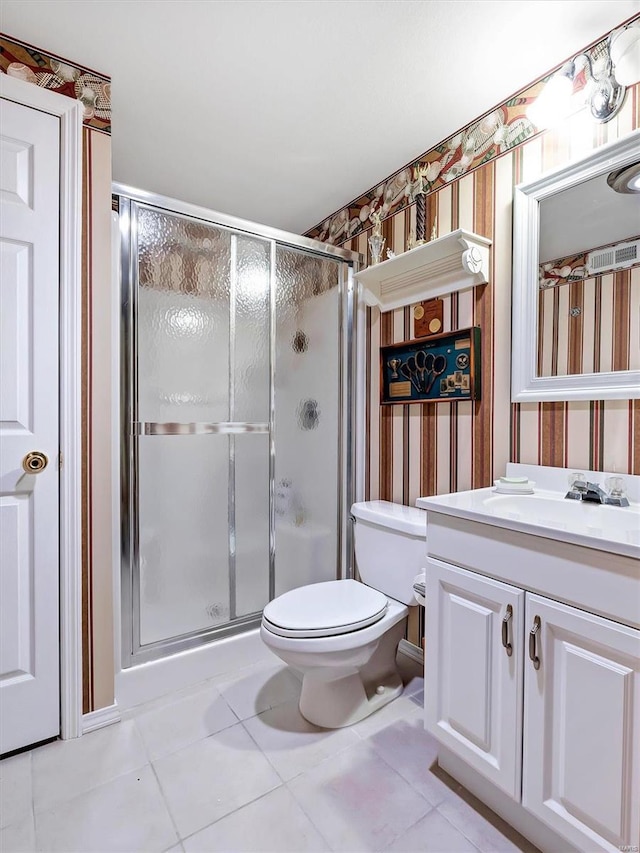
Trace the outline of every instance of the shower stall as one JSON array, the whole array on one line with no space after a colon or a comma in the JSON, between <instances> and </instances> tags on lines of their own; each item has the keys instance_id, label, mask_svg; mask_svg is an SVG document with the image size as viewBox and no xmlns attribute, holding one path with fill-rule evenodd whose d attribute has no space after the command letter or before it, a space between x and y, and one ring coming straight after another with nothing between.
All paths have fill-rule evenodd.
<instances>
[{"instance_id":1,"label":"shower stall","mask_svg":"<svg viewBox=\"0 0 640 853\"><path fill-rule=\"evenodd\" d=\"M258 625L263 607L271 598L297 586L349 575L351 548L348 509L353 498L354 320L356 307L352 274L360 256L303 238L118 185L113 189L119 216L122 297L121 344L122 668L197 646Z\"/></svg>"}]
</instances>

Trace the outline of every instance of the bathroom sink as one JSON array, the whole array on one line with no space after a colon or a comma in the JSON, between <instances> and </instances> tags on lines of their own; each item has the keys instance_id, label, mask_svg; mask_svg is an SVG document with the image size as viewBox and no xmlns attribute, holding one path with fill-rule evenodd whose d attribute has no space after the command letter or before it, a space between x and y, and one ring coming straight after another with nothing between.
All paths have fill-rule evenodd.
<instances>
[{"instance_id":1,"label":"bathroom sink","mask_svg":"<svg viewBox=\"0 0 640 853\"><path fill-rule=\"evenodd\" d=\"M623 508L566 499L561 494L503 495L493 493L484 499L483 503L489 512L497 516L516 519L531 523L544 525L554 529L565 529L589 535L603 536L610 531L626 537L628 541L640 545L640 514L637 507Z\"/></svg>"},{"instance_id":2,"label":"bathroom sink","mask_svg":"<svg viewBox=\"0 0 640 853\"><path fill-rule=\"evenodd\" d=\"M640 558L640 504L635 493L629 496L632 504L627 508L566 499L567 472L562 469L545 469L541 467L509 465L507 469L512 475L525 474L538 483L542 482L547 488L536 488L533 494L502 494L492 487L417 499L417 505L429 511L466 519L609 552ZM627 476L628 484L640 478Z\"/></svg>"}]
</instances>

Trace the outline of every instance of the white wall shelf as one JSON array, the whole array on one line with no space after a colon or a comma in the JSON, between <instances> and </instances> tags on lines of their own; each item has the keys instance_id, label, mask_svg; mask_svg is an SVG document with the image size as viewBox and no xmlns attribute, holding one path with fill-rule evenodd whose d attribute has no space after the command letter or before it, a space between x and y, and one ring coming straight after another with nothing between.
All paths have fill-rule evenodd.
<instances>
[{"instance_id":1,"label":"white wall shelf","mask_svg":"<svg viewBox=\"0 0 640 853\"><path fill-rule=\"evenodd\" d=\"M363 298L368 305L377 307L385 311L486 283L488 279L490 239L459 229L357 273L355 277L363 286Z\"/></svg>"}]
</instances>

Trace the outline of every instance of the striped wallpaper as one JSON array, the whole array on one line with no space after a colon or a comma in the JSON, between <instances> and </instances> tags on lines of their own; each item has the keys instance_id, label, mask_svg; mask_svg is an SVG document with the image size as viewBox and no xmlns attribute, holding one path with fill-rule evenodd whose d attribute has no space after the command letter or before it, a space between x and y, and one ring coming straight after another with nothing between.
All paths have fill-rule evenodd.
<instances>
[{"instance_id":1,"label":"striped wallpaper","mask_svg":"<svg viewBox=\"0 0 640 853\"><path fill-rule=\"evenodd\" d=\"M538 309L538 375L544 377L623 370L640 370L640 265L627 269L564 283L539 290Z\"/></svg>"},{"instance_id":2,"label":"striped wallpaper","mask_svg":"<svg viewBox=\"0 0 640 853\"><path fill-rule=\"evenodd\" d=\"M411 306L380 314L378 308L367 309L366 416L367 421L365 487L365 499L385 499L413 506L417 497L489 486L511 462L640 474L640 400L622 400L512 404L510 398L512 238L512 199L514 186L580 156L637 128L640 115L640 84L630 90L621 113L606 125L585 124L584 115L578 115L558 130L535 137L426 197L428 233L436 215L438 237L462 227L492 239L489 283L444 298L444 332L479 324L482 331L482 399L475 402L379 406L379 346L413 338L413 319ZM585 368L599 351L601 369L626 363L620 340L626 340L638 352L638 322L631 326L629 318L633 310L638 318L640 270L614 274L623 282L625 308L614 307L613 288L604 279L613 280L614 275L600 277L600 307L605 289L607 309L601 315L597 348L594 324L588 349L578 356L574 338L566 348L565 362L577 365L580 358ZM405 251L409 232L415 229L415 204L387 218L382 224L387 246L397 253ZM418 646L423 635L422 613L412 613L408 638ZM368 258L368 231L341 244Z\"/></svg>"},{"instance_id":3,"label":"striped wallpaper","mask_svg":"<svg viewBox=\"0 0 640 853\"><path fill-rule=\"evenodd\" d=\"M82 358L82 621L83 656L83 712L87 713L114 704L114 633L112 536L113 524L113 490L118 488L112 477L113 442L111 413L112 409L113 345L112 327L114 307L111 268L111 136L85 126L83 132Z\"/></svg>"},{"instance_id":4,"label":"striped wallpaper","mask_svg":"<svg viewBox=\"0 0 640 853\"><path fill-rule=\"evenodd\" d=\"M606 125L596 125L582 111L556 130L532 138L426 196L428 228L436 215L439 237L461 226L493 240L488 284L444 298L444 331L476 325L482 328L482 401L379 407L379 346L413 337L413 321L410 306L381 314L377 309L367 309L367 432L366 496L413 504L418 496L488 486L504 472L507 461L585 469L640 473L640 400L511 404L510 397L512 235L512 199L514 184L531 180L637 128L640 111L640 83L629 90L622 112ZM382 224L387 246L397 253L405 250L408 232L415 228L415 204L387 218ZM608 348L608 359L622 364L618 346L620 314L611 301L610 321L601 323L600 352ZM368 256L367 231L341 244ZM637 287L630 285L629 302L638 302Z\"/></svg>"}]
</instances>

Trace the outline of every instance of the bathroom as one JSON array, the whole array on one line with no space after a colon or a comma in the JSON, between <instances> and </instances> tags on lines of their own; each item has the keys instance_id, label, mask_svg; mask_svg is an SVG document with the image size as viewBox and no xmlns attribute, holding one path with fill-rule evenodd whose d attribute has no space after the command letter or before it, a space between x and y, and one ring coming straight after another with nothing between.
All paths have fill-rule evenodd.
<instances>
[{"instance_id":1,"label":"bathroom","mask_svg":"<svg viewBox=\"0 0 640 853\"><path fill-rule=\"evenodd\" d=\"M2 3L1 68L20 82L35 83L43 69L59 76L43 85L80 98L83 112L80 334L76 341L82 412L76 455L78 576L61 578L61 741L10 756L0 763L3 793L2 849L490 850L616 849L637 844L637 815L632 808L618 837L608 829L589 842L578 834L558 847L557 836L530 835L510 813L437 765L438 741L424 730L423 639L429 656L430 625L421 606L410 607L400 654L405 693L356 724L335 729L313 727L297 714L300 681L260 641L260 620L200 633L156 655L123 641L134 608L123 608L121 530L131 492L121 488L121 304L117 279L125 208L144 204L144 193L223 213L209 220L211 231L234 227L233 216L265 224L252 233L279 248L282 231L305 235L295 249L307 251L310 239L324 242L320 264L339 266L332 316L303 318L307 342L289 327L272 340L277 375L266 376L261 393L275 402L282 388L277 372L279 356L298 365L312 355L319 331L331 335L323 359L331 356L336 383L332 477L315 467L327 454L307 443L322 435L319 429L298 429L276 413L274 463L265 447L247 466L275 490L261 525L277 527L288 516L292 558L281 587L276 544L275 570L261 576L260 605L296 584L336 578L336 566L350 566L354 527L349 517L351 501L384 500L414 508L418 498L491 487L510 464L623 476L631 503L638 501L631 476L640 474L640 411L636 376L617 396L563 388L544 397L533 397L525 379L514 401L512 354L530 339L515 325L512 333L513 240L526 228L513 220L514 188L631 136L638 126L638 82L629 83L624 101L614 118L599 124L586 106L540 135L521 104L536 100L551 72L638 18L638 3L611 2L597 11L597 4L549 3L549 53L542 58L529 49L531 65L517 73L513 48L538 4L376 3L313 4L331 8L336 50L354 46L359 20L371 14L382 51L381 24L402 16L412 25L445 27L448 61L464 13L472 23L508 8L512 72L498 49L487 68L496 76L484 93L480 81L470 104L461 97L471 80L457 68L451 91L460 90L460 103L425 120L415 93L428 97L425 81L393 78L398 106L404 108L408 134L417 125L416 143L404 142L396 129L388 160L364 142L359 131L355 160L372 152L368 175L354 182L346 154L335 154L335 174L321 205L271 211L272 198L250 175L250 191L237 174L211 171L221 190L212 198L188 160L164 172L139 155L148 146L149 103L160 104L150 68L170 61L151 39L139 44L149 3ZM476 399L381 406L380 350L418 338L416 307L432 294L384 311L347 301L359 270L371 269L371 238L381 198L385 206L381 224L384 249L400 257L419 236L437 239L461 229L490 241L487 283L441 294L440 334L480 327L482 358ZM616 371L621 385L637 370L637 279L624 284L625 300L600 290L599 371ZM307 174L328 155L297 150L307 144L299 126L288 128L299 203L314 192ZM276 13L308 35L307 4L202 4L252 9L254 26L273 24ZM315 550L300 533L315 490L329 489L313 509L338 558L317 558L327 543L319 536ZM243 443L267 444L269 434L235 435L236 518L240 519L242 475L239 467ZM102 15L114 16L105 32L121 31L120 53L91 43ZM372 90L390 93L386 67L379 56L363 65L374 78ZM631 582L624 595L632 612L612 619L637 628L637 587ZM190 102L177 77L169 97L197 117L202 107ZM138 436L159 448L210 437ZM412 166L426 165L425 182L434 185L411 197ZM157 114L154 135L168 134L173 113ZM136 80L138 106L124 91L123 68ZM366 98L351 100L352 122L373 106ZM491 43L491 24L464 36ZM456 525L434 523L434 537L449 535ZM178 4L162 4L177 31ZM224 136L220 157L234 149L234 132ZM630 803L638 803L636 776L629 772ZM345 144L347 124L329 130ZM312 405L299 422L312 425L316 416ZM298 378L312 386L322 369ZM299 577L287 582L292 565L304 566ZM239 537L235 580L242 580ZM130 137L123 139L118 121L129 122ZM341 477L352 454L351 480ZM113 140L109 106L113 79ZM623 739L630 756L633 731ZM302 121L304 109L296 103L295 116Z\"/></svg>"}]
</instances>

